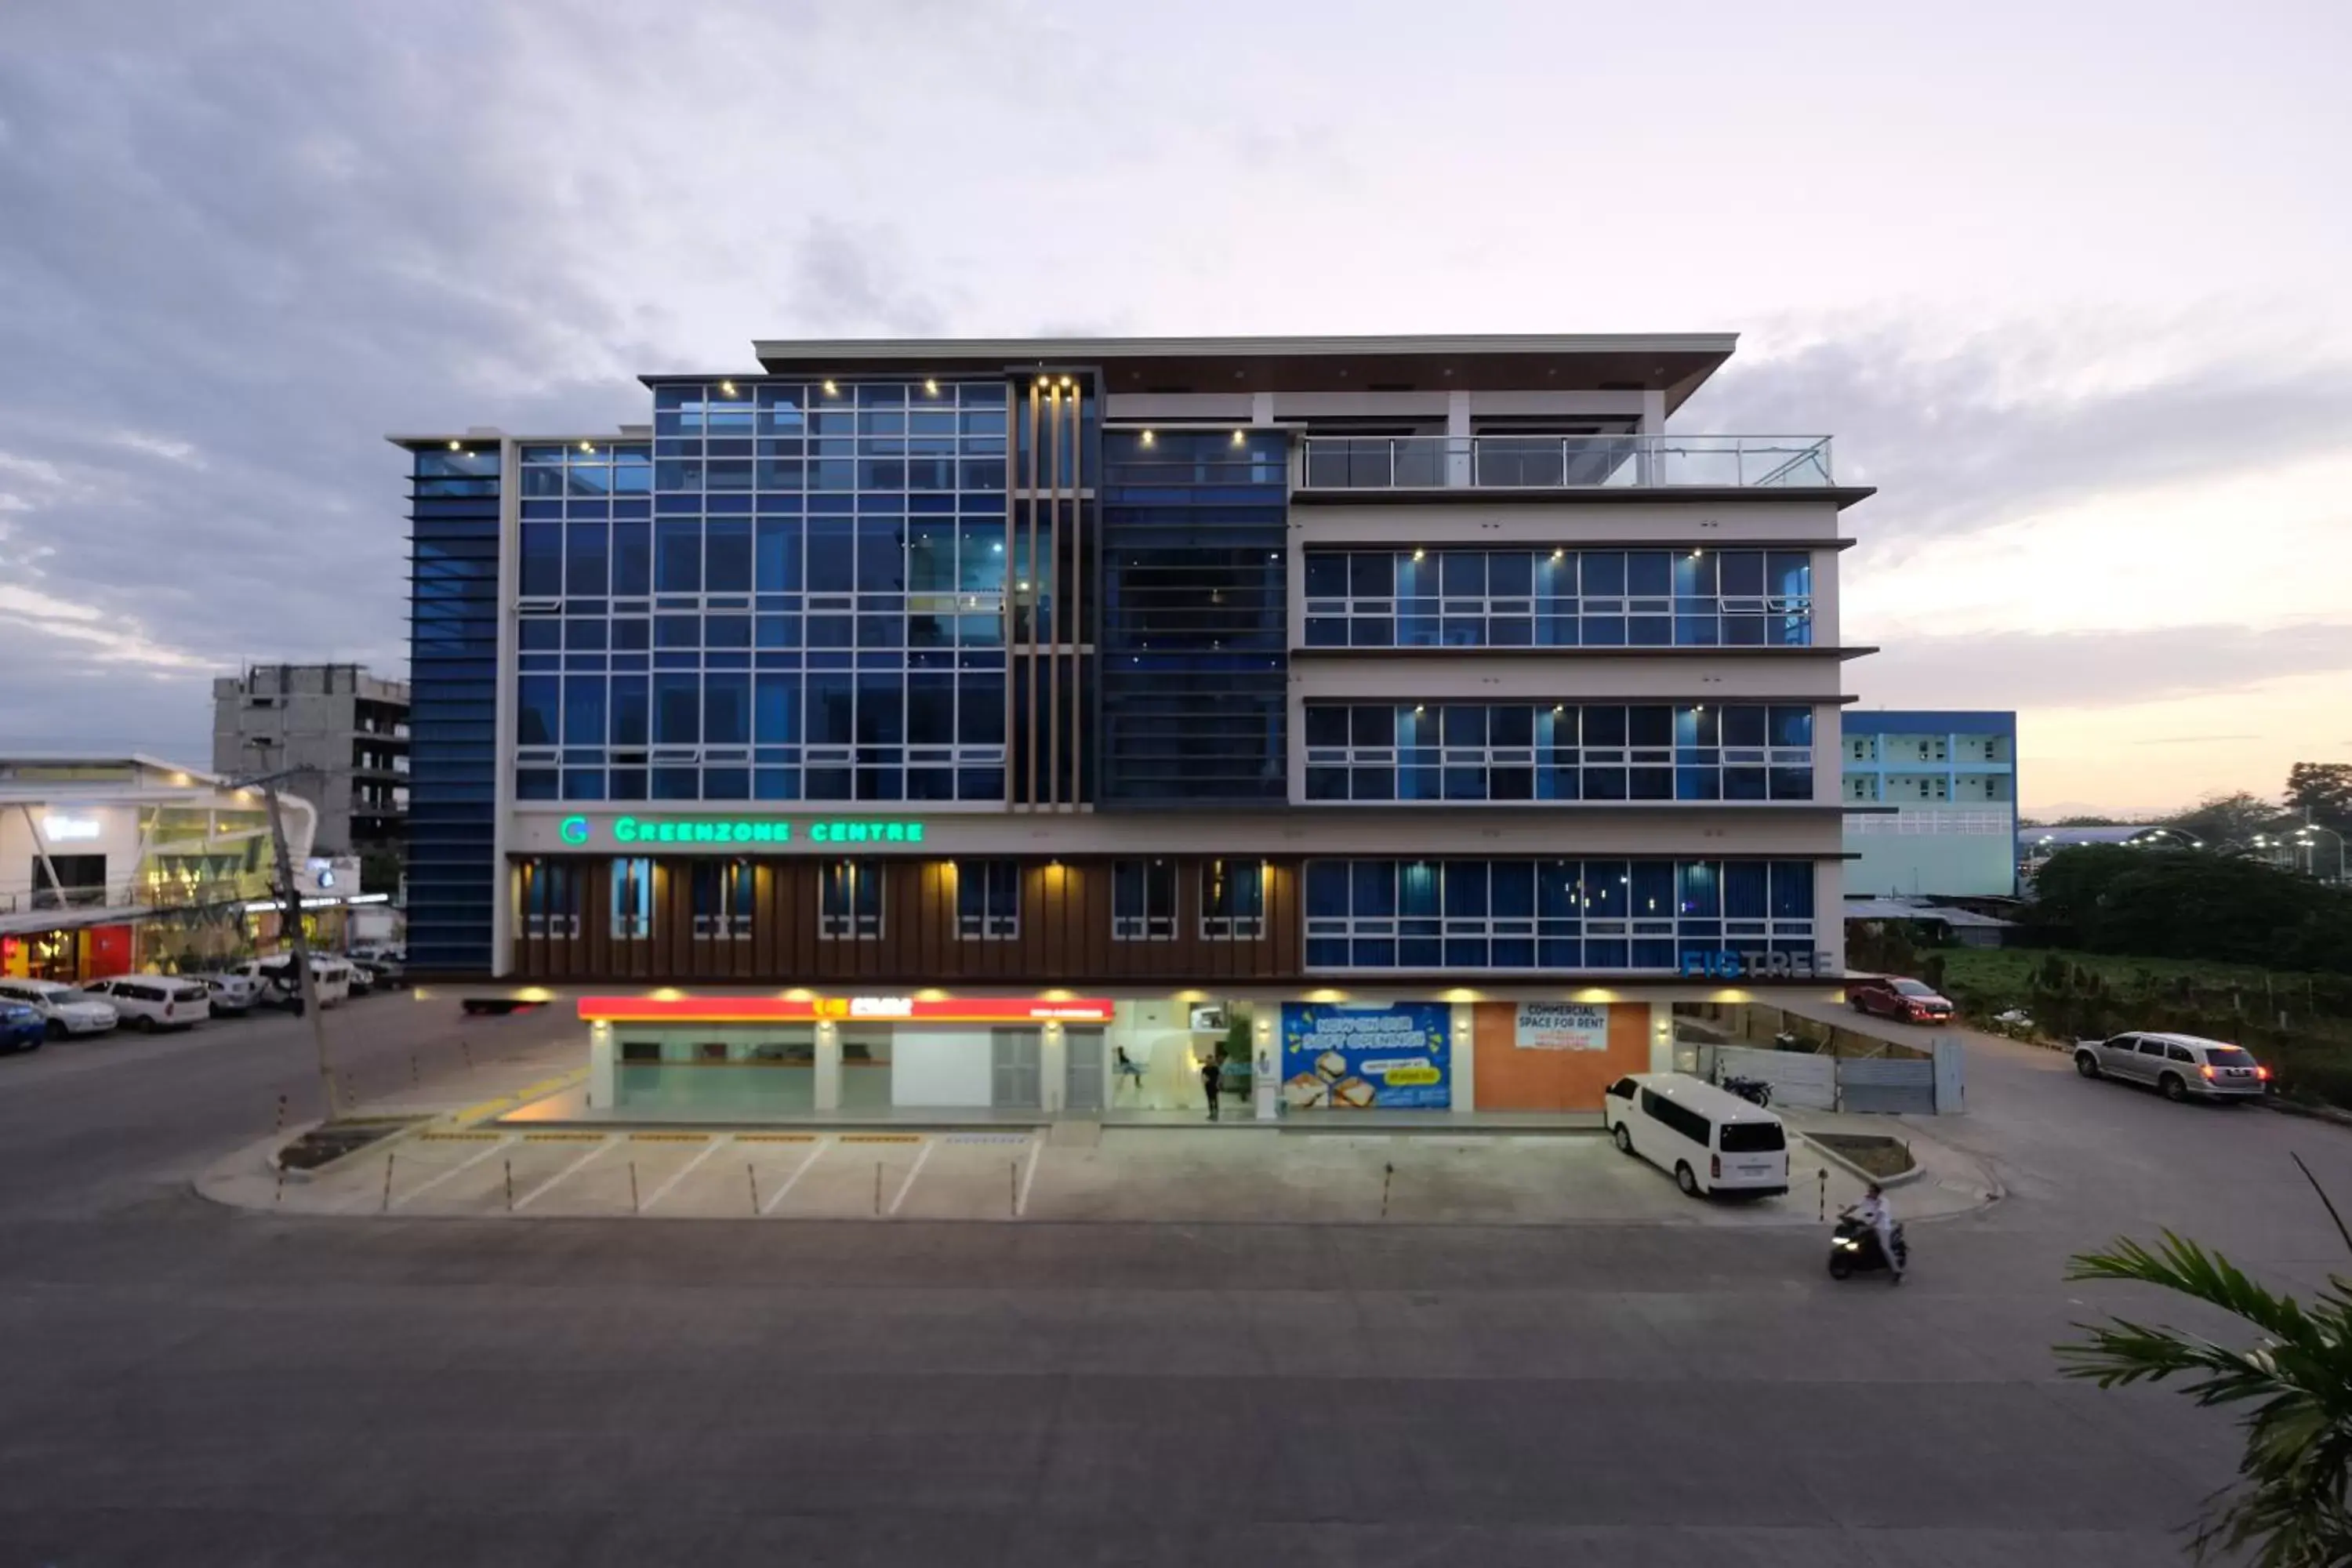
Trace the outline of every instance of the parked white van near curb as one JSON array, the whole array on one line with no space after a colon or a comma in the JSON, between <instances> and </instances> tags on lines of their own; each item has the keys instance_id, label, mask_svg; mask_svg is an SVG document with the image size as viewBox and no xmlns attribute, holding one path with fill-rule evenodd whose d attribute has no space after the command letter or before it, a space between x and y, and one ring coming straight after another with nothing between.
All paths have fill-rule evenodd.
<instances>
[{"instance_id":1,"label":"parked white van near curb","mask_svg":"<svg viewBox=\"0 0 2352 1568\"><path fill-rule=\"evenodd\" d=\"M1683 1192L1693 1196L1721 1192L1759 1195L1784 1194L1790 1186L1786 1133L1780 1117L1688 1074L1634 1074L1615 1081L1603 1095L1604 1123L1620 1151L1644 1159L1673 1175Z\"/></svg>"},{"instance_id":2,"label":"parked white van near curb","mask_svg":"<svg viewBox=\"0 0 2352 1568\"><path fill-rule=\"evenodd\" d=\"M211 1016L209 994L202 984L191 979L154 974L131 974L111 977L88 984L85 989L115 1007L121 1022L135 1030L150 1031L160 1028L186 1029Z\"/></svg>"}]
</instances>

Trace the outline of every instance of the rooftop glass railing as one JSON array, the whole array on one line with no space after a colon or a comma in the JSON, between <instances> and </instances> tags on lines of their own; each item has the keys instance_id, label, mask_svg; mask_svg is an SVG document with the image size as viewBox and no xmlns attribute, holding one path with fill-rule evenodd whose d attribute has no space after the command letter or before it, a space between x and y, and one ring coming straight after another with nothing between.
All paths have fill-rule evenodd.
<instances>
[{"instance_id":1,"label":"rooftop glass railing","mask_svg":"<svg viewBox=\"0 0 2352 1568\"><path fill-rule=\"evenodd\" d=\"M1465 489L1821 488L1833 485L1829 437L1609 435L1605 436L1494 436L1458 438L1437 437L1312 437L1305 438L1299 488L1310 490L1364 490Z\"/></svg>"}]
</instances>

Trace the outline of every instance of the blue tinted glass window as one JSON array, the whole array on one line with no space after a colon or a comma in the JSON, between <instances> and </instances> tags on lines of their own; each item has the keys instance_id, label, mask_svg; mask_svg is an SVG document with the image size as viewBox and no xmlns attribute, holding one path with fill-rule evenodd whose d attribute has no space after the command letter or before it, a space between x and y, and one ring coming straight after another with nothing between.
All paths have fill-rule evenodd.
<instances>
[{"instance_id":1,"label":"blue tinted glass window","mask_svg":"<svg viewBox=\"0 0 2352 1568\"><path fill-rule=\"evenodd\" d=\"M654 677L655 739L656 744L693 744L700 742L700 678L695 674L671 673Z\"/></svg>"}]
</instances>

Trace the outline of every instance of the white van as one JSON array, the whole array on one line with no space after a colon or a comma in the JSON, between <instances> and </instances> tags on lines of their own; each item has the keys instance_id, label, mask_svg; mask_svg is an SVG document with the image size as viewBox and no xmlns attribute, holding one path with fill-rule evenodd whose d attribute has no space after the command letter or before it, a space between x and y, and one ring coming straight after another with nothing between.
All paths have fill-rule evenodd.
<instances>
[{"instance_id":1,"label":"white van","mask_svg":"<svg viewBox=\"0 0 2352 1568\"><path fill-rule=\"evenodd\" d=\"M259 981L265 1005L292 1009L299 1006L299 986L293 972L291 954L282 954L247 961L230 971ZM349 968L340 959L313 954L310 960L313 984L321 1009L342 1003L349 995Z\"/></svg>"},{"instance_id":2,"label":"white van","mask_svg":"<svg viewBox=\"0 0 2352 1568\"><path fill-rule=\"evenodd\" d=\"M1754 1195L1781 1195L1790 1189L1786 1134L1780 1117L1688 1074L1659 1073L1630 1075L1610 1085L1603 1097L1604 1121L1620 1152L1643 1158L1673 1174L1684 1194L1696 1196L1722 1191Z\"/></svg>"},{"instance_id":3,"label":"white van","mask_svg":"<svg viewBox=\"0 0 2352 1568\"><path fill-rule=\"evenodd\" d=\"M148 1032L159 1028L185 1029L211 1016L209 991L200 983L190 978L147 974L126 974L87 984L84 989L115 1008L121 1019L132 1028Z\"/></svg>"}]
</instances>

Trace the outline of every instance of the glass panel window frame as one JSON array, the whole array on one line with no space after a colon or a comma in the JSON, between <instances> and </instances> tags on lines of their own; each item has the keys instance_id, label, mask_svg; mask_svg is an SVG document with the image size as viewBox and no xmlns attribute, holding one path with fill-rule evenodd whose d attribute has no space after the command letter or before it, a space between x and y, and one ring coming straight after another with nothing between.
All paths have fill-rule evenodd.
<instances>
[{"instance_id":1,"label":"glass panel window frame","mask_svg":"<svg viewBox=\"0 0 2352 1568\"><path fill-rule=\"evenodd\" d=\"M1813 861L1802 859L1685 860L1654 857L1633 859L1313 859L1303 868L1310 900L1304 922L1308 972L1410 973L1442 971L1676 973L1685 950L1810 954L1819 930L1811 896Z\"/></svg>"},{"instance_id":2,"label":"glass panel window frame","mask_svg":"<svg viewBox=\"0 0 2352 1568\"><path fill-rule=\"evenodd\" d=\"M1202 940L1232 942L1262 940L1265 934L1265 864L1259 861L1237 859L1211 859L1201 864L1198 930Z\"/></svg>"},{"instance_id":3,"label":"glass panel window frame","mask_svg":"<svg viewBox=\"0 0 2352 1568\"><path fill-rule=\"evenodd\" d=\"M1797 550L1602 551L1530 547L1525 549L1382 551L1314 550L1307 557L1306 614L1309 646L1432 647L1616 646L1811 646L1813 626L1813 563L1811 552ZM1512 557L1511 592L1496 594L1491 560L1474 594L1461 559L1472 555ZM1518 560L1530 556L1534 566L1531 593L1516 592ZM1451 588L1441 579L1443 559L1457 566ZM1628 563L1639 556L1639 586L1628 577Z\"/></svg>"},{"instance_id":4,"label":"glass panel window frame","mask_svg":"<svg viewBox=\"0 0 2352 1568\"><path fill-rule=\"evenodd\" d=\"M696 940L744 941L751 937L755 879L752 865L745 858L696 860L691 863L692 932Z\"/></svg>"},{"instance_id":5,"label":"glass panel window frame","mask_svg":"<svg viewBox=\"0 0 2352 1568\"><path fill-rule=\"evenodd\" d=\"M1112 938L1114 942L1174 942L1176 935L1176 877L1174 865L1165 858L1121 860L1113 863L1113 899Z\"/></svg>"},{"instance_id":6,"label":"glass panel window frame","mask_svg":"<svg viewBox=\"0 0 2352 1568\"><path fill-rule=\"evenodd\" d=\"M885 865L871 859L844 859L824 862L820 866L819 938L825 941L879 942L885 929Z\"/></svg>"},{"instance_id":7,"label":"glass panel window frame","mask_svg":"<svg viewBox=\"0 0 2352 1568\"><path fill-rule=\"evenodd\" d=\"M1361 804L1428 805L1718 801L1811 803L1817 732L1810 708L1786 704L1369 703L1313 701L1302 707L1302 727L1307 735L1303 799L1316 805ZM1804 745L1767 744L1775 734L1805 737Z\"/></svg>"},{"instance_id":8,"label":"glass panel window frame","mask_svg":"<svg viewBox=\"0 0 2352 1568\"><path fill-rule=\"evenodd\" d=\"M951 862L955 872L959 941L1017 941L1021 934L1023 866L1014 859L972 859Z\"/></svg>"},{"instance_id":9,"label":"glass panel window frame","mask_svg":"<svg viewBox=\"0 0 2352 1568\"><path fill-rule=\"evenodd\" d=\"M652 908L653 860L646 857L614 858L610 867L610 935L613 940L630 941L646 939L652 935Z\"/></svg>"}]
</instances>

